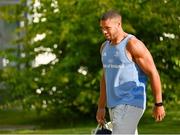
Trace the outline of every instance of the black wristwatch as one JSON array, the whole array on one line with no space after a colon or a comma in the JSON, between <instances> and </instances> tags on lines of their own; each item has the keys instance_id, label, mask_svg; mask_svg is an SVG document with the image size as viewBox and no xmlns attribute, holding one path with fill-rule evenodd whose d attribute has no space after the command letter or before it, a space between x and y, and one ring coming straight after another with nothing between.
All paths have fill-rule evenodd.
<instances>
[{"instance_id":1,"label":"black wristwatch","mask_svg":"<svg viewBox=\"0 0 180 135\"><path fill-rule=\"evenodd\" d=\"M163 102L160 102L158 103L153 104L157 107L163 106Z\"/></svg>"}]
</instances>

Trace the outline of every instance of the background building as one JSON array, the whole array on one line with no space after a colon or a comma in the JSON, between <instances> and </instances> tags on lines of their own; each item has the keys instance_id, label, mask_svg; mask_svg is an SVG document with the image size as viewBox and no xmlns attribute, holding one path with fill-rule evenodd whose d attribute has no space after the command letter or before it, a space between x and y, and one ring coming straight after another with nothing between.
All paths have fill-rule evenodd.
<instances>
[{"instance_id":1,"label":"background building","mask_svg":"<svg viewBox=\"0 0 180 135\"><path fill-rule=\"evenodd\" d=\"M9 23L5 22L1 17L0 19L0 49L3 50L8 48L13 47L12 42L16 35L15 35L14 31L17 26L17 23ZM4 6L13 5L11 4L16 4L20 1L18 0L1 0L0 3L0 8ZM0 68L1 68L7 65L8 64L8 60L5 58L0 57Z\"/></svg>"}]
</instances>

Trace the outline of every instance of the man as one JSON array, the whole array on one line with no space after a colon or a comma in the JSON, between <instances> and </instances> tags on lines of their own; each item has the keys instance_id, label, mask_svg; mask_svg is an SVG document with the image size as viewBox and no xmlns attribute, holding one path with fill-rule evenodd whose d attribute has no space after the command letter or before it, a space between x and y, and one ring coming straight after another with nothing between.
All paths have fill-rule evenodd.
<instances>
[{"instance_id":1,"label":"man","mask_svg":"<svg viewBox=\"0 0 180 135\"><path fill-rule=\"evenodd\" d=\"M104 124L105 118L105 107L107 106L109 109L110 117L113 127L112 134L133 134L137 133L137 127L138 123L144 112L146 105L146 90L145 92L147 77L149 78L154 97L154 108L153 115L156 121L161 121L165 115L165 111L163 106L162 99L161 85L160 78L152 57L150 53L143 43L134 36L123 31L122 27L122 23L121 16L118 12L114 11L109 11L102 15L100 22L100 26L104 35L107 40L103 44L100 49L103 67L103 73L102 78L100 84L100 95L98 103L98 108L96 118L99 124Z\"/></svg>"}]
</instances>

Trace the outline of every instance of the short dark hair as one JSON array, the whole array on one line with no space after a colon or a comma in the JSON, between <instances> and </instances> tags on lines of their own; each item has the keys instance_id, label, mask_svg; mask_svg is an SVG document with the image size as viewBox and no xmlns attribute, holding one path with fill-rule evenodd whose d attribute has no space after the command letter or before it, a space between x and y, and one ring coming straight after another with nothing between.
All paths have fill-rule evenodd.
<instances>
[{"instance_id":1,"label":"short dark hair","mask_svg":"<svg viewBox=\"0 0 180 135\"><path fill-rule=\"evenodd\" d=\"M117 11L113 10L110 10L106 12L101 16L100 20L105 20L115 18L121 18L121 14Z\"/></svg>"}]
</instances>

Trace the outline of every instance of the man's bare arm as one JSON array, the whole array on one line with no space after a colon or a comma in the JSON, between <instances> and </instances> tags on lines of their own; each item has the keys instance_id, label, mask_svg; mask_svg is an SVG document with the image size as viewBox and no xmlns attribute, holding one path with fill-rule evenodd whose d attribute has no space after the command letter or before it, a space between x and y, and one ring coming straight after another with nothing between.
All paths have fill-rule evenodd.
<instances>
[{"instance_id":1,"label":"man's bare arm","mask_svg":"<svg viewBox=\"0 0 180 135\"><path fill-rule=\"evenodd\" d=\"M143 43L137 39L136 38L132 38L129 42L127 47L127 51L129 55L135 63L137 63L141 69L145 72L145 74L149 77L151 86L153 92L155 103L159 103L162 102L162 95L161 84L160 77L155 65L152 57L150 53ZM163 120L162 119L165 115L164 107L162 106L163 107L159 107L155 110L156 112L154 114L157 121Z\"/></svg>"}]
</instances>

